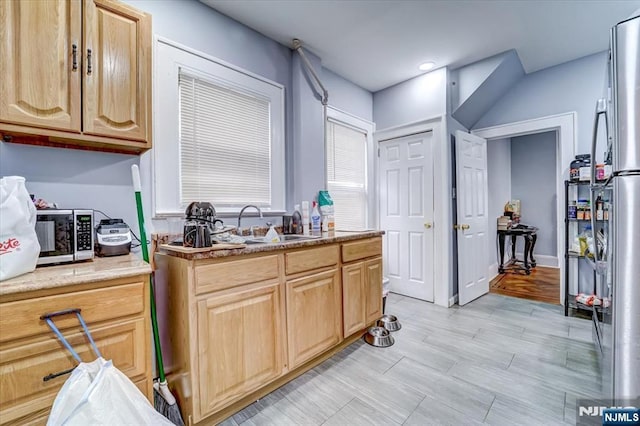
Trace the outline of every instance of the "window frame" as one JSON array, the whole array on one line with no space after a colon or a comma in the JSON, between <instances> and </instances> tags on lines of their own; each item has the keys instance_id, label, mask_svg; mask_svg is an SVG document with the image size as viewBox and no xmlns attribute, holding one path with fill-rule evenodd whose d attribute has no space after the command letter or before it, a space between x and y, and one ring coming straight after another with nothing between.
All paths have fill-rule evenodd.
<instances>
[{"instance_id":1,"label":"window frame","mask_svg":"<svg viewBox=\"0 0 640 426\"><path fill-rule=\"evenodd\" d=\"M282 215L286 210L285 129L285 91L283 85L201 52L189 48L169 40L156 37L154 45L154 139L152 161L152 218L183 216L185 207L180 201L181 184L180 179L181 174L180 169L179 89L178 84L179 71L182 67L188 74L202 76L219 85L242 93L261 96L270 100L271 159L271 207L261 208L266 215ZM236 217L242 206L227 207L215 206L219 217Z\"/></svg>"},{"instance_id":2,"label":"window frame","mask_svg":"<svg viewBox=\"0 0 640 426\"><path fill-rule=\"evenodd\" d=\"M378 155L378 151L374 143L375 124L357 116L332 106L327 106L325 124L325 143L324 182L325 188L328 188L327 156L328 142L328 125L330 120L344 126L349 127L366 134L366 160L365 164L366 176L366 181L365 190L367 202L367 211L365 229L371 229L377 227L377 170L376 168ZM337 229L340 229L340 224L337 224Z\"/></svg>"}]
</instances>

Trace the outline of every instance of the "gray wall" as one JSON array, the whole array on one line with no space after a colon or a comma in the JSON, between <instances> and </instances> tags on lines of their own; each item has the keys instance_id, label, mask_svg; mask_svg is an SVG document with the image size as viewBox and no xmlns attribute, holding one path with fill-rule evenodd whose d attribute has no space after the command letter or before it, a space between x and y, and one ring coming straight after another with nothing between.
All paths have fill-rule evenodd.
<instances>
[{"instance_id":1,"label":"gray wall","mask_svg":"<svg viewBox=\"0 0 640 426\"><path fill-rule=\"evenodd\" d=\"M504 207L505 203L511 200L511 185L512 179L511 172L511 139L500 139L487 141L487 159L488 201L488 245L487 249L489 254L489 266L499 263L496 248L497 222L497 218L503 215Z\"/></svg>"},{"instance_id":2,"label":"gray wall","mask_svg":"<svg viewBox=\"0 0 640 426\"><path fill-rule=\"evenodd\" d=\"M451 113L459 122L472 129L476 122L525 75L521 62L514 49L497 56L499 63L486 77L482 74L487 71L481 65L486 61L490 67L495 63L496 57L489 58L463 68L456 72L451 72L452 76L457 75L458 85L454 85L452 80L450 87L451 92L455 92L457 87L463 90L459 97L472 90L469 86L478 85L466 98L460 98L460 104Z\"/></svg>"},{"instance_id":3,"label":"gray wall","mask_svg":"<svg viewBox=\"0 0 640 426\"><path fill-rule=\"evenodd\" d=\"M138 156L35 146L22 145L0 142L0 176L17 175L25 177L28 191L36 196L58 204L60 208L91 208L101 210L110 216L122 218L137 231L136 209L131 174L131 165L139 162ZM103 217L96 213L96 221Z\"/></svg>"},{"instance_id":4,"label":"gray wall","mask_svg":"<svg viewBox=\"0 0 640 426\"><path fill-rule=\"evenodd\" d=\"M124 0L124 2L152 15L152 29L153 33L197 50L208 54L287 86L290 85L291 73L290 69L291 53L290 49L276 42L195 0L164 0L160 1L138 0Z\"/></svg>"},{"instance_id":5,"label":"gray wall","mask_svg":"<svg viewBox=\"0 0 640 426\"><path fill-rule=\"evenodd\" d=\"M325 153L323 111L320 94L314 88L310 75L302 65L301 57L295 53L292 58L293 126L293 143L290 148L291 154L288 165L293 177L290 181L287 204L289 210L304 200L312 201L320 189L325 189ZM321 59L308 49L304 49L305 54L327 90L329 94L329 105L336 108L369 121L372 121L373 97L371 93L352 83L329 70L322 67Z\"/></svg>"},{"instance_id":6,"label":"gray wall","mask_svg":"<svg viewBox=\"0 0 640 426\"><path fill-rule=\"evenodd\" d=\"M287 165L293 171L292 190L293 197L289 197L288 203L290 207L304 200L313 200L319 189L324 189L325 183L324 159L325 157L323 111L319 96L309 83L309 75L302 65L301 56L294 54L292 64L293 117L294 129L294 143L292 147L293 155ZM305 54L318 74L321 70L321 62L319 58L306 50Z\"/></svg>"},{"instance_id":7,"label":"gray wall","mask_svg":"<svg viewBox=\"0 0 640 426\"><path fill-rule=\"evenodd\" d=\"M495 70L499 66L503 59L505 53L502 53L476 62L452 71L452 77L456 82L456 87L451 89L453 95L452 102L453 109L457 108L469 98Z\"/></svg>"},{"instance_id":8,"label":"gray wall","mask_svg":"<svg viewBox=\"0 0 640 426\"><path fill-rule=\"evenodd\" d=\"M447 71L444 67L414 78L377 92L373 93L373 118L378 130L384 129L422 120L446 114L447 110Z\"/></svg>"},{"instance_id":9,"label":"gray wall","mask_svg":"<svg viewBox=\"0 0 640 426\"><path fill-rule=\"evenodd\" d=\"M576 153L589 152L595 103L598 98L602 97L606 74L607 52L602 52L529 74L524 77L503 97L474 125L472 129L477 129L573 111L577 112L577 132L578 144Z\"/></svg>"},{"instance_id":10,"label":"gray wall","mask_svg":"<svg viewBox=\"0 0 640 426\"><path fill-rule=\"evenodd\" d=\"M541 255L557 256L557 227L556 204L557 200L556 187L556 132L548 132L511 138L511 198L521 200L521 223L533 225L539 228L537 242L533 253ZM523 250L519 246L519 252Z\"/></svg>"},{"instance_id":11,"label":"gray wall","mask_svg":"<svg viewBox=\"0 0 640 426\"><path fill-rule=\"evenodd\" d=\"M329 105L333 107L350 113L367 121L373 122L373 94L370 92L345 79L323 66L321 76L322 81L329 93Z\"/></svg>"}]
</instances>

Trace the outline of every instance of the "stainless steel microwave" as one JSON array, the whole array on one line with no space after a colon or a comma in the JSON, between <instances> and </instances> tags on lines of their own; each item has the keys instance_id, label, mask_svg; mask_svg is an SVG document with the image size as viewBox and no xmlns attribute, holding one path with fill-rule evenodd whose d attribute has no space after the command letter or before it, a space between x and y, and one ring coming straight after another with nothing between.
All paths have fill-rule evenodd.
<instances>
[{"instance_id":1,"label":"stainless steel microwave","mask_svg":"<svg viewBox=\"0 0 640 426\"><path fill-rule=\"evenodd\" d=\"M92 259L94 255L94 210L60 209L37 210L36 233L41 248L37 264L39 265L68 262L73 262Z\"/></svg>"}]
</instances>

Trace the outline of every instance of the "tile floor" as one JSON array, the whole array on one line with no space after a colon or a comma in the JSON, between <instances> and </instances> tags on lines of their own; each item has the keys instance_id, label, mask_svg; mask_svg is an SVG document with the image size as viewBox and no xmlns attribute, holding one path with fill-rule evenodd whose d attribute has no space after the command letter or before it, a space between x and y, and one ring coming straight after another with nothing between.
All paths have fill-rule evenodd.
<instances>
[{"instance_id":1,"label":"tile floor","mask_svg":"<svg viewBox=\"0 0 640 426\"><path fill-rule=\"evenodd\" d=\"M471 425L482 423L496 425L550 425L575 424L575 405L578 398L599 397L600 387L597 358L591 339L591 322L583 319L563 317L562 307L492 294L486 295L466 306L447 309L392 293L388 298L386 312L398 316L403 328L394 334L395 344L388 348L374 348L359 340L320 365L227 419L223 425Z\"/></svg>"}]
</instances>

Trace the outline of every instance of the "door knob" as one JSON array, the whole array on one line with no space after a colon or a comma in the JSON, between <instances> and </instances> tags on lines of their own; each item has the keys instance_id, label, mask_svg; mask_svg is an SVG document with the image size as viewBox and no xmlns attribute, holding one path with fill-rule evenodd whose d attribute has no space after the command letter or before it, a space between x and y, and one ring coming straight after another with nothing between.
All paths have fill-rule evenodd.
<instances>
[{"instance_id":1,"label":"door knob","mask_svg":"<svg viewBox=\"0 0 640 426\"><path fill-rule=\"evenodd\" d=\"M469 229L470 227L470 225L466 224L461 224L459 228L463 230Z\"/></svg>"},{"instance_id":2,"label":"door knob","mask_svg":"<svg viewBox=\"0 0 640 426\"><path fill-rule=\"evenodd\" d=\"M433 226L431 222L425 222L424 224L424 228L427 229L433 228L431 227Z\"/></svg>"}]
</instances>

